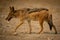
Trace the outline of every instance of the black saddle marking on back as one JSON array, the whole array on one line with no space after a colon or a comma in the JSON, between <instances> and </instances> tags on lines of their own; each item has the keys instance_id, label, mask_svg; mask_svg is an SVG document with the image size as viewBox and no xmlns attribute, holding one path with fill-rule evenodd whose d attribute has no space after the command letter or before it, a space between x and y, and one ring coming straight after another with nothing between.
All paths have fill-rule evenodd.
<instances>
[{"instance_id":1,"label":"black saddle marking on back","mask_svg":"<svg viewBox=\"0 0 60 40\"><path fill-rule=\"evenodd\" d=\"M43 10L49 11L48 10L47 8L34 8L32 9L28 9L29 13L29 14L33 12L39 12Z\"/></svg>"}]
</instances>

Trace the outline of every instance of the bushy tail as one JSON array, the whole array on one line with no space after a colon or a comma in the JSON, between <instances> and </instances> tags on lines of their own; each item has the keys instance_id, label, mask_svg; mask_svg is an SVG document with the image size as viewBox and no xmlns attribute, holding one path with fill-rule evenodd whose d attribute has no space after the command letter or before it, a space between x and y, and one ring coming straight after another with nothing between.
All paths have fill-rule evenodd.
<instances>
[{"instance_id":1,"label":"bushy tail","mask_svg":"<svg viewBox=\"0 0 60 40\"><path fill-rule=\"evenodd\" d=\"M52 29L53 24L52 19L52 13L49 17L48 23L50 28L51 31Z\"/></svg>"}]
</instances>

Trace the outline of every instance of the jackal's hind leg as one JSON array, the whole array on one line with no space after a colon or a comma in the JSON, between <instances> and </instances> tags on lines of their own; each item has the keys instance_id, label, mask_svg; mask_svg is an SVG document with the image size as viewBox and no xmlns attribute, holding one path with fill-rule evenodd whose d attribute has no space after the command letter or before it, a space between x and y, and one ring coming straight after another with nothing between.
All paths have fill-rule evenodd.
<instances>
[{"instance_id":1,"label":"jackal's hind leg","mask_svg":"<svg viewBox=\"0 0 60 40\"><path fill-rule=\"evenodd\" d=\"M47 22L49 25L51 31L53 27L55 31L55 34L57 34L57 31L55 25L53 23L52 16L51 14L48 20L47 18Z\"/></svg>"},{"instance_id":2,"label":"jackal's hind leg","mask_svg":"<svg viewBox=\"0 0 60 40\"><path fill-rule=\"evenodd\" d=\"M55 34L57 34L57 31L55 26L53 24L54 31L55 29Z\"/></svg>"}]
</instances>

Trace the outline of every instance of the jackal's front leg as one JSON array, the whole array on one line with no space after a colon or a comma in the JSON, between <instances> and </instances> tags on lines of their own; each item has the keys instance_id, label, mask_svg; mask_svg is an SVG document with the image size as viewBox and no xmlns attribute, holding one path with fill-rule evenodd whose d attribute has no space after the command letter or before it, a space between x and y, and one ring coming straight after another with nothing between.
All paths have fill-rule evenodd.
<instances>
[{"instance_id":1,"label":"jackal's front leg","mask_svg":"<svg viewBox=\"0 0 60 40\"><path fill-rule=\"evenodd\" d=\"M43 20L40 20L39 22L41 27L41 32L40 30L39 35L43 30Z\"/></svg>"},{"instance_id":2,"label":"jackal's front leg","mask_svg":"<svg viewBox=\"0 0 60 40\"><path fill-rule=\"evenodd\" d=\"M28 24L30 29L29 32L31 35L31 30L32 30L31 26L31 22L32 21L28 20Z\"/></svg>"},{"instance_id":3,"label":"jackal's front leg","mask_svg":"<svg viewBox=\"0 0 60 40\"><path fill-rule=\"evenodd\" d=\"M16 31L24 22L21 22L15 29L14 34L16 35L17 34Z\"/></svg>"},{"instance_id":4,"label":"jackal's front leg","mask_svg":"<svg viewBox=\"0 0 60 40\"><path fill-rule=\"evenodd\" d=\"M16 32L16 31L24 22L23 21L16 27L14 32Z\"/></svg>"}]
</instances>

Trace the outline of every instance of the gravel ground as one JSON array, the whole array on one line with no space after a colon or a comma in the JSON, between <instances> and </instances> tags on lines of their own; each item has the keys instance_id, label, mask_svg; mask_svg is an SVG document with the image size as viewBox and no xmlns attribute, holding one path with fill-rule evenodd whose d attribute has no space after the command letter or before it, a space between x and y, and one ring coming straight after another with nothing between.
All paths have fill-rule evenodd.
<instances>
[{"instance_id":1,"label":"gravel ground","mask_svg":"<svg viewBox=\"0 0 60 40\"><path fill-rule=\"evenodd\" d=\"M25 1L25 0L0 0L0 40L60 40L60 1L59 0L51 0L51 1L48 1L48 0L39 0L37 1L37 0L33 0L33 1L31 0L28 1L28 0ZM45 21L43 25L44 25L44 29L43 32L41 34L37 34L40 31L40 27L38 21L32 21L31 24L32 25L32 33L31 34L29 34L29 27L27 21L25 21L25 23L23 25L21 25L21 27L18 28L17 30L16 33L18 33L15 35L12 32L14 31L15 28L16 28L16 26L21 22L19 20L18 18L14 18L10 21L9 22L4 19L6 18L9 12L9 6L14 6L15 7L15 9L20 9L20 8L41 8L41 7L48 8L49 9L49 13L51 13L53 15L53 22L56 27L56 28L58 32L58 34L54 34L54 30L51 31L49 30L49 25ZM35 1L33 2L33 1Z\"/></svg>"}]
</instances>

